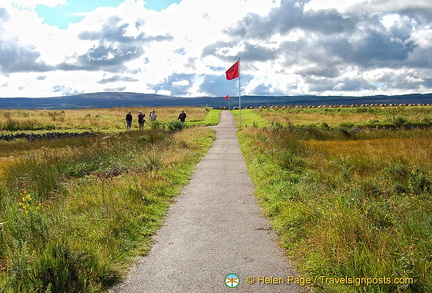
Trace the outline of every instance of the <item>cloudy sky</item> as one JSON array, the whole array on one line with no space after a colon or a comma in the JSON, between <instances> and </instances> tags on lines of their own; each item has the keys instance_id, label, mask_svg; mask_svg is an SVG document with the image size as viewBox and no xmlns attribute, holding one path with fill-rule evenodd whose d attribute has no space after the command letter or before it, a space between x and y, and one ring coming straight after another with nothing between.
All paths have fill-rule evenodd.
<instances>
[{"instance_id":1,"label":"cloudy sky","mask_svg":"<svg viewBox=\"0 0 432 293\"><path fill-rule=\"evenodd\" d=\"M426 0L210 0L0 0L0 97L50 97L94 92L113 91L152 93L175 96L221 96L238 94L237 80L226 81L224 72L240 57L241 89L243 95L360 95L426 93L432 92L432 0Z\"/></svg>"}]
</instances>

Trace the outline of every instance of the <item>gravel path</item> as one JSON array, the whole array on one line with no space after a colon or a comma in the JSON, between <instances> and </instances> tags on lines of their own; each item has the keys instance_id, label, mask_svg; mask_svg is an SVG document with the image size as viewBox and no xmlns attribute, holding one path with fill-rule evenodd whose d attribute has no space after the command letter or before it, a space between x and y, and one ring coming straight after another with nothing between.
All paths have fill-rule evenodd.
<instances>
[{"instance_id":1,"label":"gravel path","mask_svg":"<svg viewBox=\"0 0 432 293\"><path fill-rule=\"evenodd\" d=\"M276 236L270 227L267 219L262 216L253 194L253 185L247 173L246 165L240 150L236 133L237 129L231 111L222 111L220 125L213 127L217 130L216 139L212 147L196 168L196 172L189 183L170 208L169 213L164 225L153 238L155 242L148 256L141 258L131 270L125 281L110 290L110 292L263 292L300 292L300 287L288 282L288 276L296 276L294 271L278 246ZM225 284L225 279L230 272L239 275L240 282L236 288L230 288L235 282ZM265 278L281 278L272 280L273 284L259 284L271 281Z\"/></svg>"}]
</instances>

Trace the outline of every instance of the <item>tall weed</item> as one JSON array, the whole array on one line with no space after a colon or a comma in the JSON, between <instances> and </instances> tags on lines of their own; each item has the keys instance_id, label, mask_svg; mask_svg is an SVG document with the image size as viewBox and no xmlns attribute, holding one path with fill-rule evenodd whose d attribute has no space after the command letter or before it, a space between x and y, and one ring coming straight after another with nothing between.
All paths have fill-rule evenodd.
<instances>
[{"instance_id":1,"label":"tall weed","mask_svg":"<svg viewBox=\"0 0 432 293\"><path fill-rule=\"evenodd\" d=\"M7 117L6 121L2 124L0 124L0 130L10 131L33 130L52 130L56 127L52 124L42 124L40 123L36 120L25 120L23 121L19 120L9 117Z\"/></svg>"}]
</instances>

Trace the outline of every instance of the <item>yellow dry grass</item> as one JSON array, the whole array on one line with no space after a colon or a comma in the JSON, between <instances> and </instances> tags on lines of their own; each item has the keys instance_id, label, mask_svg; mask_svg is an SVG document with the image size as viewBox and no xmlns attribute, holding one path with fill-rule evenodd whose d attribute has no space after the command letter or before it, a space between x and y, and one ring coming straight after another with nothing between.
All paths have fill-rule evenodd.
<instances>
[{"instance_id":1,"label":"yellow dry grass","mask_svg":"<svg viewBox=\"0 0 432 293\"><path fill-rule=\"evenodd\" d=\"M163 165L169 167L177 164L183 160L190 152L198 151L202 146L199 145L199 139L205 137L214 137L214 130L206 127L196 127L184 129L180 132L174 133L172 137L176 147L169 150L162 159Z\"/></svg>"},{"instance_id":2,"label":"yellow dry grass","mask_svg":"<svg viewBox=\"0 0 432 293\"><path fill-rule=\"evenodd\" d=\"M432 141L430 137L425 137L421 138L387 138L341 141L322 141L312 140L304 142L315 156L315 165L320 165L323 159L330 160L337 158L342 159L348 158L352 162L360 162L367 170L368 162L374 162L380 165L386 165L396 161L408 161L413 165L418 166L425 170L432 170Z\"/></svg>"},{"instance_id":3,"label":"yellow dry grass","mask_svg":"<svg viewBox=\"0 0 432 293\"><path fill-rule=\"evenodd\" d=\"M125 107L123 108L84 109L70 110L0 110L0 125L6 124L8 120L20 122L29 122L46 129L48 125L50 129L62 130L67 131L72 129L85 130L102 130L106 131L121 130L125 129L125 116L128 110L131 110L134 120L134 127L137 127L137 119L138 111L141 110L146 116L148 122L148 116L153 107ZM177 120L180 111L184 109L188 116L186 121L196 121L203 120L207 114L206 108L190 107L163 107L154 109L158 116L157 120L163 122Z\"/></svg>"},{"instance_id":4,"label":"yellow dry grass","mask_svg":"<svg viewBox=\"0 0 432 293\"><path fill-rule=\"evenodd\" d=\"M290 123L297 125L326 123L330 126L336 126L342 123L357 123L360 121L379 120L385 118L385 115L379 115L371 113L356 113L342 114L306 113L304 112L296 113L280 111L263 111L261 114L262 117L270 121L278 122L283 124Z\"/></svg>"},{"instance_id":5,"label":"yellow dry grass","mask_svg":"<svg viewBox=\"0 0 432 293\"><path fill-rule=\"evenodd\" d=\"M428 106L422 106L420 107L381 107L343 108L329 108L325 109L321 108L284 109L270 110L264 110L260 111L261 117L271 122L278 122L283 124L287 123L291 123L295 125L305 125L326 123L330 126L338 126L342 124L364 124L370 121L392 122L396 119L406 121L428 123L432 118L432 107Z\"/></svg>"}]
</instances>

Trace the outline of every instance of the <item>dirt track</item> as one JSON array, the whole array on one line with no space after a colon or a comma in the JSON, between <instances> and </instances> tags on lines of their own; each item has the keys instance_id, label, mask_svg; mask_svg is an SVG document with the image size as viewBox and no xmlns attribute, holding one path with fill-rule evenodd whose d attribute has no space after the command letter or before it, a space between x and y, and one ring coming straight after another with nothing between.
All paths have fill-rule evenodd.
<instances>
[{"instance_id":1,"label":"dirt track","mask_svg":"<svg viewBox=\"0 0 432 293\"><path fill-rule=\"evenodd\" d=\"M277 244L276 236L270 228L267 220L262 215L253 195L253 185L247 173L246 165L240 150L236 134L236 126L231 112L222 110L220 123L216 128L216 141L201 162L197 165L196 172L189 183L170 208L168 217L164 225L154 237L155 243L148 256L142 258L131 270L126 280L114 288L109 292L282 292L300 292L300 287L287 283L287 277L296 275ZM237 288L229 288L225 283L225 277L231 273L238 274L240 282ZM261 277L283 278L284 284L258 284ZM247 283L247 276L252 276L256 279L253 285Z\"/></svg>"}]
</instances>

